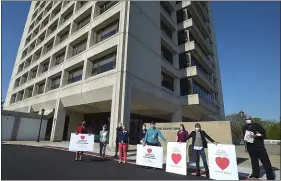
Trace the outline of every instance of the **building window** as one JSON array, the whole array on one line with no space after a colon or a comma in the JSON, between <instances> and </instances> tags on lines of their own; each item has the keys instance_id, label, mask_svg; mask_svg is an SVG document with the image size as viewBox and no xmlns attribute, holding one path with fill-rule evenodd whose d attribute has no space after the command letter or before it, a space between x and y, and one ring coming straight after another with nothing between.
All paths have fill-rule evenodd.
<instances>
[{"instance_id":1,"label":"building window","mask_svg":"<svg viewBox=\"0 0 281 181\"><path fill-rule=\"evenodd\" d=\"M38 85L38 94L42 94L44 92L45 82Z\"/></svg>"},{"instance_id":2,"label":"building window","mask_svg":"<svg viewBox=\"0 0 281 181\"><path fill-rule=\"evenodd\" d=\"M64 40L68 38L69 32L68 30L67 32L66 32L60 36L60 43L64 41Z\"/></svg>"},{"instance_id":3,"label":"building window","mask_svg":"<svg viewBox=\"0 0 281 181\"><path fill-rule=\"evenodd\" d=\"M98 43L112 36L118 32L119 24L119 23L120 22L116 21L112 23L102 29L98 31L97 36L97 43Z\"/></svg>"},{"instance_id":4,"label":"building window","mask_svg":"<svg viewBox=\"0 0 281 181\"><path fill-rule=\"evenodd\" d=\"M187 31L183 30L185 31L182 31L178 32L178 45L180 45L184 44L188 42L188 38Z\"/></svg>"},{"instance_id":5,"label":"building window","mask_svg":"<svg viewBox=\"0 0 281 181\"><path fill-rule=\"evenodd\" d=\"M89 15L77 23L77 30L78 30L82 28L90 22L91 14Z\"/></svg>"},{"instance_id":6,"label":"building window","mask_svg":"<svg viewBox=\"0 0 281 181\"><path fill-rule=\"evenodd\" d=\"M179 54L179 67L180 69L184 69L188 67L189 67L189 57L187 53L181 53L183 54Z\"/></svg>"},{"instance_id":7,"label":"building window","mask_svg":"<svg viewBox=\"0 0 281 181\"><path fill-rule=\"evenodd\" d=\"M66 14L63 18L62 24L63 23L66 21L72 16L73 12L72 10L70 13Z\"/></svg>"},{"instance_id":8,"label":"building window","mask_svg":"<svg viewBox=\"0 0 281 181\"><path fill-rule=\"evenodd\" d=\"M161 46L161 56L170 63L173 64L173 54L167 49L163 46Z\"/></svg>"},{"instance_id":9,"label":"building window","mask_svg":"<svg viewBox=\"0 0 281 181\"><path fill-rule=\"evenodd\" d=\"M69 84L80 81L82 79L83 67L78 67L80 68L77 68L73 70L72 69L69 73L68 80L68 84Z\"/></svg>"},{"instance_id":10,"label":"building window","mask_svg":"<svg viewBox=\"0 0 281 181\"><path fill-rule=\"evenodd\" d=\"M36 77L37 72L37 68L33 70L31 70L30 75L30 79L32 79Z\"/></svg>"},{"instance_id":11,"label":"building window","mask_svg":"<svg viewBox=\"0 0 281 181\"><path fill-rule=\"evenodd\" d=\"M23 69L23 62L20 66L19 64L18 71L18 73L22 71Z\"/></svg>"},{"instance_id":12,"label":"building window","mask_svg":"<svg viewBox=\"0 0 281 181\"><path fill-rule=\"evenodd\" d=\"M177 22L178 24L182 23L182 22L187 20L188 19L192 18L192 17L188 10L185 8L186 9L182 9L178 11L177 12Z\"/></svg>"},{"instance_id":13,"label":"building window","mask_svg":"<svg viewBox=\"0 0 281 181\"><path fill-rule=\"evenodd\" d=\"M29 66L30 66L31 62L31 60L29 59L27 60L26 60L25 64L25 68Z\"/></svg>"},{"instance_id":14,"label":"building window","mask_svg":"<svg viewBox=\"0 0 281 181\"><path fill-rule=\"evenodd\" d=\"M171 29L167 27L166 24L164 24L161 20L161 28L172 40L172 30L169 30Z\"/></svg>"},{"instance_id":15,"label":"building window","mask_svg":"<svg viewBox=\"0 0 281 181\"><path fill-rule=\"evenodd\" d=\"M85 49L86 51L87 39L84 40L74 46L73 47L73 52L72 56L74 56L84 51Z\"/></svg>"},{"instance_id":16,"label":"building window","mask_svg":"<svg viewBox=\"0 0 281 181\"><path fill-rule=\"evenodd\" d=\"M93 63L92 74L92 75L96 75L107 71L115 69L116 63L116 52L114 52L99 59L94 61Z\"/></svg>"},{"instance_id":17,"label":"building window","mask_svg":"<svg viewBox=\"0 0 281 181\"><path fill-rule=\"evenodd\" d=\"M24 91L18 93L18 101L22 101L23 97L23 92Z\"/></svg>"},{"instance_id":18,"label":"building window","mask_svg":"<svg viewBox=\"0 0 281 181\"><path fill-rule=\"evenodd\" d=\"M23 75L25 76L22 76L22 84L26 83L27 79L27 75Z\"/></svg>"},{"instance_id":19,"label":"building window","mask_svg":"<svg viewBox=\"0 0 281 181\"><path fill-rule=\"evenodd\" d=\"M60 84L61 76L59 76L57 77L53 79L52 78L51 86L51 90L52 90L56 89L60 87Z\"/></svg>"},{"instance_id":20,"label":"building window","mask_svg":"<svg viewBox=\"0 0 281 181\"><path fill-rule=\"evenodd\" d=\"M181 96L185 96L191 94L192 94L190 86L190 80L189 82L188 78L183 78L181 79L180 80L180 92Z\"/></svg>"},{"instance_id":21,"label":"building window","mask_svg":"<svg viewBox=\"0 0 281 181\"><path fill-rule=\"evenodd\" d=\"M46 46L46 53L50 51L53 47L53 42L49 44Z\"/></svg>"},{"instance_id":22,"label":"building window","mask_svg":"<svg viewBox=\"0 0 281 181\"><path fill-rule=\"evenodd\" d=\"M29 88L31 89L27 89L26 92L26 98L28 98L32 97L33 88Z\"/></svg>"},{"instance_id":23,"label":"building window","mask_svg":"<svg viewBox=\"0 0 281 181\"><path fill-rule=\"evenodd\" d=\"M12 104L16 102L16 95L15 94L11 96L10 104Z\"/></svg>"},{"instance_id":24,"label":"building window","mask_svg":"<svg viewBox=\"0 0 281 181\"><path fill-rule=\"evenodd\" d=\"M20 80L19 78L15 81L14 88L17 88L19 86Z\"/></svg>"},{"instance_id":25,"label":"building window","mask_svg":"<svg viewBox=\"0 0 281 181\"><path fill-rule=\"evenodd\" d=\"M160 74L162 74L161 77L161 85L166 88L172 91L174 91L174 78L163 72Z\"/></svg>"},{"instance_id":26,"label":"building window","mask_svg":"<svg viewBox=\"0 0 281 181\"><path fill-rule=\"evenodd\" d=\"M104 4L100 5L100 11L99 15L100 15L109 9L113 6L119 2L117 1L106 1Z\"/></svg>"},{"instance_id":27,"label":"building window","mask_svg":"<svg viewBox=\"0 0 281 181\"><path fill-rule=\"evenodd\" d=\"M65 53L64 51L63 53L62 53L57 56L56 55L55 62L55 66L60 64L64 61Z\"/></svg>"},{"instance_id":28,"label":"building window","mask_svg":"<svg viewBox=\"0 0 281 181\"><path fill-rule=\"evenodd\" d=\"M47 71L48 71L49 63L48 61L46 64L45 62L42 66L42 73L43 73Z\"/></svg>"},{"instance_id":29,"label":"building window","mask_svg":"<svg viewBox=\"0 0 281 181\"><path fill-rule=\"evenodd\" d=\"M191 66L196 66L197 70L199 70L210 82L211 80L211 76L209 72L201 65L193 55L191 55Z\"/></svg>"},{"instance_id":30,"label":"building window","mask_svg":"<svg viewBox=\"0 0 281 181\"><path fill-rule=\"evenodd\" d=\"M160 1L160 4L161 6L170 17L172 13L171 11L167 6L164 1Z\"/></svg>"},{"instance_id":31,"label":"building window","mask_svg":"<svg viewBox=\"0 0 281 181\"><path fill-rule=\"evenodd\" d=\"M201 86L195 82L194 81L193 88L193 94L198 94L199 96L200 97L209 102L212 102L212 94L210 93Z\"/></svg>"}]
</instances>

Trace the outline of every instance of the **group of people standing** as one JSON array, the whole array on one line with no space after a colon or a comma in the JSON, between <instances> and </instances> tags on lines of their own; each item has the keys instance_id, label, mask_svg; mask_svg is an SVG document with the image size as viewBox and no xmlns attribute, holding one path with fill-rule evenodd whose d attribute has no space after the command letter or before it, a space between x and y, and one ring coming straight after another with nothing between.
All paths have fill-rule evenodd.
<instances>
[{"instance_id":1,"label":"group of people standing","mask_svg":"<svg viewBox=\"0 0 281 181\"><path fill-rule=\"evenodd\" d=\"M261 161L266 171L267 179L271 180L275 179L270 161L263 141L266 137L266 133L264 129L258 124L253 122L251 117L247 117L245 126L243 128L243 135L246 131L250 131L253 133L251 137L254 141L251 143L247 142L246 147L250 157L252 166L252 174L249 175L249 178L259 178L260 172L259 163L258 159ZM219 142L215 142L205 131L201 129L201 125L196 122L194 130L189 134L186 130L183 124L180 124L179 129L176 136L176 141L180 143L186 142L192 137L192 144L193 150L196 156L196 176L200 176L200 156L201 156L206 173L206 176L209 177L209 172L206 155L204 149L207 148L207 140L215 144ZM125 125L124 126L121 122L116 129L116 145L115 156L116 158L119 151L119 163L124 162L122 163L127 163L127 155L129 139L129 133ZM139 139L141 144L145 145L156 146L161 146L158 139L159 137L166 143L167 141L158 128L156 128L155 122L150 122L150 128L146 129L146 124L143 124L142 129L139 134ZM104 159L109 134L106 125L104 125L102 130L99 133L100 159ZM87 130L85 121L83 121L81 126L77 128L76 134L89 134ZM83 152L77 152L75 160L81 160Z\"/></svg>"},{"instance_id":2,"label":"group of people standing","mask_svg":"<svg viewBox=\"0 0 281 181\"><path fill-rule=\"evenodd\" d=\"M200 176L200 165L199 167L200 160L200 156L201 156L206 172L207 177L209 177L209 174L206 156L204 148L207 148L207 139L213 143L217 144L205 131L201 130L201 126L198 122L195 125L195 130L189 134L186 130L183 124L180 125L176 136L176 140L179 144L183 142L187 142L192 137L192 145L194 150L196 154L196 170L197 168L196 176ZM127 163L127 155L129 139L129 133L125 125L119 123L116 129L116 140L115 153L115 157L117 157L119 151L119 163L124 162L122 163ZM147 129L146 124L143 124L142 129L139 134L139 139L141 144L145 145L154 146L161 146L159 140L159 136L166 144L167 140L156 126L155 122L150 122L150 128ZM106 147L108 141L108 137L109 133L105 124L99 134L100 159L104 159L105 155ZM88 134L85 121L83 121L81 126L77 128L76 134ZM80 160L84 152L76 152L76 160Z\"/></svg>"}]
</instances>

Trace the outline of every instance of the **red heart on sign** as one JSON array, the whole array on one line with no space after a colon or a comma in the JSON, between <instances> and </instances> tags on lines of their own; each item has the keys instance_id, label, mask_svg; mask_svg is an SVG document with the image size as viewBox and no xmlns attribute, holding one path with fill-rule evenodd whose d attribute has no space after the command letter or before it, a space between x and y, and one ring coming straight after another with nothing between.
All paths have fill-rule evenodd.
<instances>
[{"instance_id":1,"label":"red heart on sign","mask_svg":"<svg viewBox=\"0 0 281 181\"><path fill-rule=\"evenodd\" d=\"M216 160L217 165L223 170L227 168L228 167L230 162L228 158L222 157L224 158L221 157L217 157Z\"/></svg>"},{"instance_id":2,"label":"red heart on sign","mask_svg":"<svg viewBox=\"0 0 281 181\"><path fill-rule=\"evenodd\" d=\"M84 140L85 136L81 135L83 136L80 136L81 139Z\"/></svg>"},{"instance_id":3,"label":"red heart on sign","mask_svg":"<svg viewBox=\"0 0 281 181\"><path fill-rule=\"evenodd\" d=\"M177 154L173 153L171 156L172 159L175 164L178 164L181 160L182 156L181 158L181 154Z\"/></svg>"},{"instance_id":4,"label":"red heart on sign","mask_svg":"<svg viewBox=\"0 0 281 181\"><path fill-rule=\"evenodd\" d=\"M147 149L147 152L150 153L152 152L152 149Z\"/></svg>"}]
</instances>

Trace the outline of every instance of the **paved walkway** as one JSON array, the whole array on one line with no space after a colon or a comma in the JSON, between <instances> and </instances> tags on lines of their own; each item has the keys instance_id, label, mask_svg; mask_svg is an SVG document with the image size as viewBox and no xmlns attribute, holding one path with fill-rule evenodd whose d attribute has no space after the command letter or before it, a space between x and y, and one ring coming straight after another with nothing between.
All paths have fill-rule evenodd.
<instances>
[{"instance_id":1,"label":"paved walkway","mask_svg":"<svg viewBox=\"0 0 281 181\"><path fill-rule=\"evenodd\" d=\"M39 147L44 147L58 149L64 150L68 150L69 146L69 141L63 142L57 142L43 141L39 142L29 141L8 141L3 144L25 145ZM244 151L240 151L238 150L242 148L236 148L236 149L238 161L238 165L239 177L243 179L244 178L248 176L252 171L250 164L249 158L248 154ZM128 157L128 162L132 164L135 164L136 156L136 147L135 145L131 145L129 146ZM279 156L275 155L273 155L273 157L277 157L275 159L275 164L276 165L272 164L275 168L275 170L276 180L280 180L280 154ZM94 149L95 148L93 153L89 152L86 155L97 156L99 155L99 147L98 143L95 143ZM195 175L195 164L193 163L188 163L189 173L190 174ZM113 159L114 154L115 154L113 149L107 148L106 152L106 156L111 158ZM261 167L261 173L264 179L266 179L265 175L265 171ZM166 163L166 157L164 154L164 163ZM276 166L279 158L279 165L277 168ZM204 164L200 163L202 168L203 170L203 165ZM239 163L240 158L241 159L242 159L241 163ZM204 173L202 169L202 174L204 177ZM272 156L269 157L271 157L271 162L272 160Z\"/></svg>"},{"instance_id":2,"label":"paved walkway","mask_svg":"<svg viewBox=\"0 0 281 181\"><path fill-rule=\"evenodd\" d=\"M186 175L186 176L169 173L162 170L145 169L136 165L119 163L110 159L102 160L102 161L94 157L85 156L82 161L74 161L74 154L70 152L53 149L48 149L41 147L34 147L19 145L2 145L2 179L5 180L136 180L134 179L143 180L202 180L207 178L201 177L196 177L192 175Z\"/></svg>"}]
</instances>

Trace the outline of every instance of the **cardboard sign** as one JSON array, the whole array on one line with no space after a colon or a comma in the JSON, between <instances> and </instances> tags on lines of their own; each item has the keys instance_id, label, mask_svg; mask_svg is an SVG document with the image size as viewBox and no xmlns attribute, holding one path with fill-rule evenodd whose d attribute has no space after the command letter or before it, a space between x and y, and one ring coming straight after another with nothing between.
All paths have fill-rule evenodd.
<instances>
[{"instance_id":1,"label":"cardboard sign","mask_svg":"<svg viewBox=\"0 0 281 181\"><path fill-rule=\"evenodd\" d=\"M90 135L90 136L87 134L79 134L77 135L73 133L72 132L70 140L69 149L71 151L88 151L93 152L94 150L94 135Z\"/></svg>"},{"instance_id":2,"label":"cardboard sign","mask_svg":"<svg viewBox=\"0 0 281 181\"><path fill-rule=\"evenodd\" d=\"M167 148L166 167L166 172L168 172L182 175L186 175L187 173L187 160L186 156L187 148L187 144L185 143L172 142L168 142L167 144Z\"/></svg>"},{"instance_id":3,"label":"cardboard sign","mask_svg":"<svg viewBox=\"0 0 281 181\"><path fill-rule=\"evenodd\" d=\"M209 142L208 146L209 170L211 179L222 180L239 180L236 156L235 146L233 145L219 144L217 145L210 143Z\"/></svg>"},{"instance_id":4,"label":"cardboard sign","mask_svg":"<svg viewBox=\"0 0 281 181\"><path fill-rule=\"evenodd\" d=\"M140 144L137 145L137 149L136 164L138 165L151 167L158 168L162 168L163 166L163 147L149 146L144 146Z\"/></svg>"}]
</instances>

